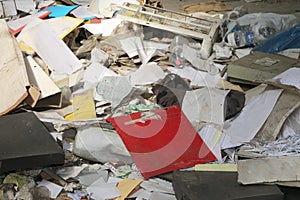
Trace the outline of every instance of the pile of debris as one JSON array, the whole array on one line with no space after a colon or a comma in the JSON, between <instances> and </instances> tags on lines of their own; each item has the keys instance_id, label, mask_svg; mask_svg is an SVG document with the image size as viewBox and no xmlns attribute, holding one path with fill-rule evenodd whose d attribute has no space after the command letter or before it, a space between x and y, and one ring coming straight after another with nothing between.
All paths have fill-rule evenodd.
<instances>
[{"instance_id":1,"label":"pile of debris","mask_svg":"<svg viewBox=\"0 0 300 200\"><path fill-rule=\"evenodd\" d=\"M0 124L2 131L0 142L0 199L46 199L69 200L135 199L139 200L182 199L282 199L284 195L277 185L300 187L298 177L300 129L300 83L299 52L300 44L299 19L292 14L256 13L249 14L242 8L231 9L223 3L211 2L181 7L191 14L186 14L165 9L160 1L120 1L88 0L34 1L0 0L0 46L1 50L0 67L0 87L4 95L0 103ZM219 8L217 13L205 13L203 7Z\"/></svg>"}]
</instances>

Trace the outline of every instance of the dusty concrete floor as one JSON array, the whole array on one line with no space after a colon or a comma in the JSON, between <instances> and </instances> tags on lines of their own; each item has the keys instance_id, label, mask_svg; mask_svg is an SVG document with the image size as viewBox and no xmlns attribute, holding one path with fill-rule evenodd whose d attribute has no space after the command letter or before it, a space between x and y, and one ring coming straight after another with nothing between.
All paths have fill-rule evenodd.
<instances>
[{"instance_id":1,"label":"dusty concrete floor","mask_svg":"<svg viewBox=\"0 0 300 200\"><path fill-rule=\"evenodd\" d=\"M283 14L292 14L296 13L300 14L300 0L263 0L260 2L254 2L248 3L244 0L217 0L223 2L233 7L244 6L247 8L249 13L253 13L264 12L264 13L269 12ZM167 9L184 12L179 9L180 6L190 4L195 4L201 2L207 2L210 0L160 0L163 4L166 9ZM211 0L209 1L213 1L215 0Z\"/></svg>"}]
</instances>

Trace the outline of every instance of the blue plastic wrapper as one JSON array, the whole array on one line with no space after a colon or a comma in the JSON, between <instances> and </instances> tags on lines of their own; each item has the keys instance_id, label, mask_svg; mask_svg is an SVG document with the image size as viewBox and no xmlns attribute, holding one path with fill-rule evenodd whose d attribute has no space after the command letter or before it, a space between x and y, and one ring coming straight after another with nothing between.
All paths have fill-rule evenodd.
<instances>
[{"instance_id":1,"label":"blue plastic wrapper","mask_svg":"<svg viewBox=\"0 0 300 200\"><path fill-rule=\"evenodd\" d=\"M261 44L257 46L252 50L254 51L258 51L268 53L272 53L274 54L282 51L288 49L300 48L300 24L299 24L290 29L279 33L269 39Z\"/></svg>"}]
</instances>

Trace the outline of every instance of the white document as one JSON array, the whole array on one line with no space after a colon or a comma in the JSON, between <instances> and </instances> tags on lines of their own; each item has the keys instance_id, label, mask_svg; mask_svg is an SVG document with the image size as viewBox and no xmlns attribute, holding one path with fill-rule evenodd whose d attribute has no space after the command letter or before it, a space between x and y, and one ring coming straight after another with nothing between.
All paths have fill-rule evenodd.
<instances>
[{"instance_id":1,"label":"white document","mask_svg":"<svg viewBox=\"0 0 300 200\"><path fill-rule=\"evenodd\" d=\"M120 24L123 20L115 18L111 18L113 19L106 19L101 21L101 23L97 24L86 24L80 27L87 29L90 33L95 34L102 34L102 36L110 36L115 28Z\"/></svg>"},{"instance_id":2,"label":"white document","mask_svg":"<svg viewBox=\"0 0 300 200\"><path fill-rule=\"evenodd\" d=\"M18 37L18 40L28 45L36 51L37 53L44 61L47 64L51 71L54 71L58 73L63 73L70 74L81 68L82 68L82 64L69 48L59 37L56 33L51 27L51 26L44 21L39 19L35 19L25 27Z\"/></svg>"},{"instance_id":3,"label":"white document","mask_svg":"<svg viewBox=\"0 0 300 200\"><path fill-rule=\"evenodd\" d=\"M176 199L175 195L166 194L158 192L153 192L150 197L149 200L176 200Z\"/></svg>"},{"instance_id":4,"label":"white document","mask_svg":"<svg viewBox=\"0 0 300 200\"><path fill-rule=\"evenodd\" d=\"M84 164L80 166L65 167L61 169L56 172L59 176L66 180L70 178L73 178L79 175L82 170L84 169L89 165Z\"/></svg>"},{"instance_id":5,"label":"white document","mask_svg":"<svg viewBox=\"0 0 300 200\"><path fill-rule=\"evenodd\" d=\"M22 11L26 13L31 13L36 10L35 9L36 3L32 0L15 0L16 5L17 9L17 10Z\"/></svg>"},{"instance_id":6,"label":"white document","mask_svg":"<svg viewBox=\"0 0 300 200\"><path fill-rule=\"evenodd\" d=\"M140 187L144 188L145 190L153 192L153 191L158 192L170 194L175 194L174 189L173 191L172 183L169 182L165 180L158 178L151 178L151 179L143 181L140 185Z\"/></svg>"},{"instance_id":7,"label":"white document","mask_svg":"<svg viewBox=\"0 0 300 200\"><path fill-rule=\"evenodd\" d=\"M132 85L144 85L151 84L165 77L165 73L163 71L160 66L158 66L155 62L151 62L151 63L141 65L136 71L130 74L129 75L128 77Z\"/></svg>"},{"instance_id":8,"label":"white document","mask_svg":"<svg viewBox=\"0 0 300 200\"><path fill-rule=\"evenodd\" d=\"M44 180L42 180L38 185L37 187L42 186L43 186L49 189L50 193L50 198L54 199L58 196L61 191L62 191L63 187L60 186L51 182Z\"/></svg>"},{"instance_id":9,"label":"white document","mask_svg":"<svg viewBox=\"0 0 300 200\"><path fill-rule=\"evenodd\" d=\"M67 16L63 16L65 17L52 18L44 20L44 21L48 23L55 32L60 38L64 38L67 35L83 22L84 20Z\"/></svg>"},{"instance_id":10,"label":"white document","mask_svg":"<svg viewBox=\"0 0 300 200\"><path fill-rule=\"evenodd\" d=\"M300 91L300 68L291 68L273 78L272 77L272 81L278 81L283 84L293 86L299 89Z\"/></svg>"},{"instance_id":11,"label":"white document","mask_svg":"<svg viewBox=\"0 0 300 200\"><path fill-rule=\"evenodd\" d=\"M101 79L97 85L96 90L96 94L95 99L98 100L106 100L111 102L112 104L112 108L114 109L118 107L124 99L126 97L130 94L133 89L132 85L128 80L126 77L106 76Z\"/></svg>"},{"instance_id":12,"label":"white document","mask_svg":"<svg viewBox=\"0 0 300 200\"><path fill-rule=\"evenodd\" d=\"M71 11L71 14L75 16L77 18L79 18L87 20L95 17L93 13L89 11L87 6L78 6L78 7Z\"/></svg>"},{"instance_id":13,"label":"white document","mask_svg":"<svg viewBox=\"0 0 300 200\"><path fill-rule=\"evenodd\" d=\"M223 90L215 88L209 88L205 87L203 88L191 91L187 91L183 100L182 106L182 110L185 114L188 119L194 126L198 124L212 123L222 128L225 119L224 118L224 104L226 96L229 92L229 90Z\"/></svg>"},{"instance_id":14,"label":"white document","mask_svg":"<svg viewBox=\"0 0 300 200\"><path fill-rule=\"evenodd\" d=\"M280 90L272 90L266 91L259 95L251 99L249 103L243 108L241 112L236 118L231 121L229 121L224 130L221 148L224 149L238 146L249 141L254 138L257 133L265 122L272 111L277 101L283 90L279 89Z\"/></svg>"},{"instance_id":15,"label":"white document","mask_svg":"<svg viewBox=\"0 0 300 200\"><path fill-rule=\"evenodd\" d=\"M29 65L27 69L29 81L33 84L38 87L41 93L39 99L45 98L58 93L62 91L58 88L58 87L52 80L42 69L35 61L31 56L27 56L27 59L29 63Z\"/></svg>"},{"instance_id":16,"label":"white document","mask_svg":"<svg viewBox=\"0 0 300 200\"><path fill-rule=\"evenodd\" d=\"M120 192L114 183L107 183L101 178L100 178L87 188L87 191L93 199L100 200L112 199L120 196Z\"/></svg>"},{"instance_id":17,"label":"white document","mask_svg":"<svg viewBox=\"0 0 300 200\"><path fill-rule=\"evenodd\" d=\"M74 153L79 156L89 160L105 163L108 162L115 162L122 161L129 164L133 162L130 155L120 137L116 132L112 131L104 131L101 127L89 125L78 129L78 132L75 138L74 147Z\"/></svg>"},{"instance_id":18,"label":"white document","mask_svg":"<svg viewBox=\"0 0 300 200\"><path fill-rule=\"evenodd\" d=\"M48 11L40 11L40 12L32 14L33 15L28 15L24 17L16 19L17 20L12 20L8 22L7 23L10 28L14 30L16 30L24 26L34 19L39 17L40 16L41 16L47 12Z\"/></svg>"},{"instance_id":19,"label":"white document","mask_svg":"<svg viewBox=\"0 0 300 200\"><path fill-rule=\"evenodd\" d=\"M92 84L95 83L99 82L103 77L108 76L118 76L116 73L99 63L94 62L90 64L84 72L84 83L85 87L87 87Z\"/></svg>"},{"instance_id":20,"label":"white document","mask_svg":"<svg viewBox=\"0 0 300 200\"><path fill-rule=\"evenodd\" d=\"M221 145L222 131L214 126L212 125L206 125L200 130L198 132L199 135L210 150L214 154L218 161L222 161L221 150Z\"/></svg>"},{"instance_id":21,"label":"white document","mask_svg":"<svg viewBox=\"0 0 300 200\"><path fill-rule=\"evenodd\" d=\"M172 73L174 73L178 75L182 78L186 78L190 80L192 86L197 86L212 87L216 87L218 84L219 79L221 78L219 74L213 75L210 74L206 72L195 70L194 68L190 67L186 67L182 69L180 69L172 67L168 67L168 70Z\"/></svg>"}]
</instances>

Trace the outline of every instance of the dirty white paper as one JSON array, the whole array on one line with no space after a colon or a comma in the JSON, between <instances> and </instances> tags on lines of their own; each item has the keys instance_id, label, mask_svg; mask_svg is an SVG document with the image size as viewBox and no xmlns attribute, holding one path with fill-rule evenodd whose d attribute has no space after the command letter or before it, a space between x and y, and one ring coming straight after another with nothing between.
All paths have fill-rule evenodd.
<instances>
[{"instance_id":1,"label":"dirty white paper","mask_svg":"<svg viewBox=\"0 0 300 200\"><path fill-rule=\"evenodd\" d=\"M293 86L299 89L300 91L300 68L291 68L273 78L272 81L278 81L283 84Z\"/></svg>"},{"instance_id":2,"label":"dirty white paper","mask_svg":"<svg viewBox=\"0 0 300 200\"><path fill-rule=\"evenodd\" d=\"M82 26L81 27L86 29L93 34L102 34L102 36L110 36L115 28L123 21L121 19L113 18L111 19L106 19L101 21L101 23L97 24L86 24Z\"/></svg>"},{"instance_id":3,"label":"dirty white paper","mask_svg":"<svg viewBox=\"0 0 300 200\"><path fill-rule=\"evenodd\" d=\"M191 91L187 91L183 100L182 106L182 110L185 114L188 119L194 126L200 123L212 123L218 126L222 126L224 122L224 104L226 95L229 93L229 90L224 90L213 88L209 88L205 87L203 88Z\"/></svg>"},{"instance_id":4,"label":"dirty white paper","mask_svg":"<svg viewBox=\"0 0 300 200\"><path fill-rule=\"evenodd\" d=\"M276 103L283 90L279 89L280 90L272 90L266 91L259 95L251 99L249 103L243 108L241 112L236 118L231 121L227 121L224 130L222 142L222 149L224 149L238 146L249 141L254 138L254 137L263 125L270 114Z\"/></svg>"},{"instance_id":5,"label":"dirty white paper","mask_svg":"<svg viewBox=\"0 0 300 200\"><path fill-rule=\"evenodd\" d=\"M173 195L157 192L153 192L150 197L149 200L176 200L176 199L175 195Z\"/></svg>"},{"instance_id":6,"label":"dirty white paper","mask_svg":"<svg viewBox=\"0 0 300 200\"><path fill-rule=\"evenodd\" d=\"M165 77L165 74L161 68L155 62L151 62L151 63L141 65L138 70L132 73L128 76L130 81L133 85L144 85L151 84Z\"/></svg>"},{"instance_id":7,"label":"dirty white paper","mask_svg":"<svg viewBox=\"0 0 300 200\"><path fill-rule=\"evenodd\" d=\"M113 109L117 108L121 103L125 97L129 95L133 88L131 83L130 83L126 77L106 76L101 79L97 85L95 99L100 101L101 100L106 100L111 102L112 106Z\"/></svg>"},{"instance_id":8,"label":"dirty white paper","mask_svg":"<svg viewBox=\"0 0 300 200\"><path fill-rule=\"evenodd\" d=\"M105 163L108 162L115 162L122 161L126 163L131 163L133 162L130 155L120 137L116 132L112 131L104 131L101 127L88 125L90 126L84 126L81 128L79 128L77 134L75 138L74 149L74 153L79 156L89 160Z\"/></svg>"},{"instance_id":9,"label":"dirty white paper","mask_svg":"<svg viewBox=\"0 0 300 200\"><path fill-rule=\"evenodd\" d=\"M94 62L90 64L84 72L84 85L86 89L88 87L99 82L103 77L108 76L118 76L116 73L99 63Z\"/></svg>"},{"instance_id":10,"label":"dirty white paper","mask_svg":"<svg viewBox=\"0 0 300 200\"><path fill-rule=\"evenodd\" d=\"M218 161L222 161L221 149L221 145L222 131L215 126L211 125L206 125L200 130L198 132L199 135L210 150L214 154Z\"/></svg>"},{"instance_id":11,"label":"dirty white paper","mask_svg":"<svg viewBox=\"0 0 300 200\"><path fill-rule=\"evenodd\" d=\"M62 187L58 185L53 183L46 180L42 180L38 185L38 187L41 186L43 186L49 189L50 193L50 197L53 199L54 199L58 196L61 191L62 191L63 187Z\"/></svg>"},{"instance_id":12,"label":"dirty white paper","mask_svg":"<svg viewBox=\"0 0 300 200\"><path fill-rule=\"evenodd\" d=\"M101 200L112 199L120 196L120 191L119 191L114 183L107 183L101 178L100 178L88 187L87 186L87 191L91 196L94 199Z\"/></svg>"},{"instance_id":13,"label":"dirty white paper","mask_svg":"<svg viewBox=\"0 0 300 200\"><path fill-rule=\"evenodd\" d=\"M173 191L172 183L169 182L165 180L158 178L151 178L153 179L146 180L141 183L140 186L146 190L149 191L154 192L152 191L158 192L170 194L175 194L174 189Z\"/></svg>"},{"instance_id":14,"label":"dirty white paper","mask_svg":"<svg viewBox=\"0 0 300 200\"><path fill-rule=\"evenodd\" d=\"M44 21L39 19L35 19L25 27L18 37L18 40L23 42L33 48L49 67L51 71L54 71L59 73L63 73L70 74L82 67L81 63L66 44L62 41L52 28Z\"/></svg>"},{"instance_id":15,"label":"dirty white paper","mask_svg":"<svg viewBox=\"0 0 300 200\"><path fill-rule=\"evenodd\" d=\"M168 70L172 73L174 73L180 76L180 77L189 79L191 81L191 85L194 86L199 86L212 87L216 87L220 78L221 78L219 74L213 75L210 74L206 72L195 70L194 68L190 67L186 67L182 69L180 69L172 67L168 67Z\"/></svg>"}]
</instances>

